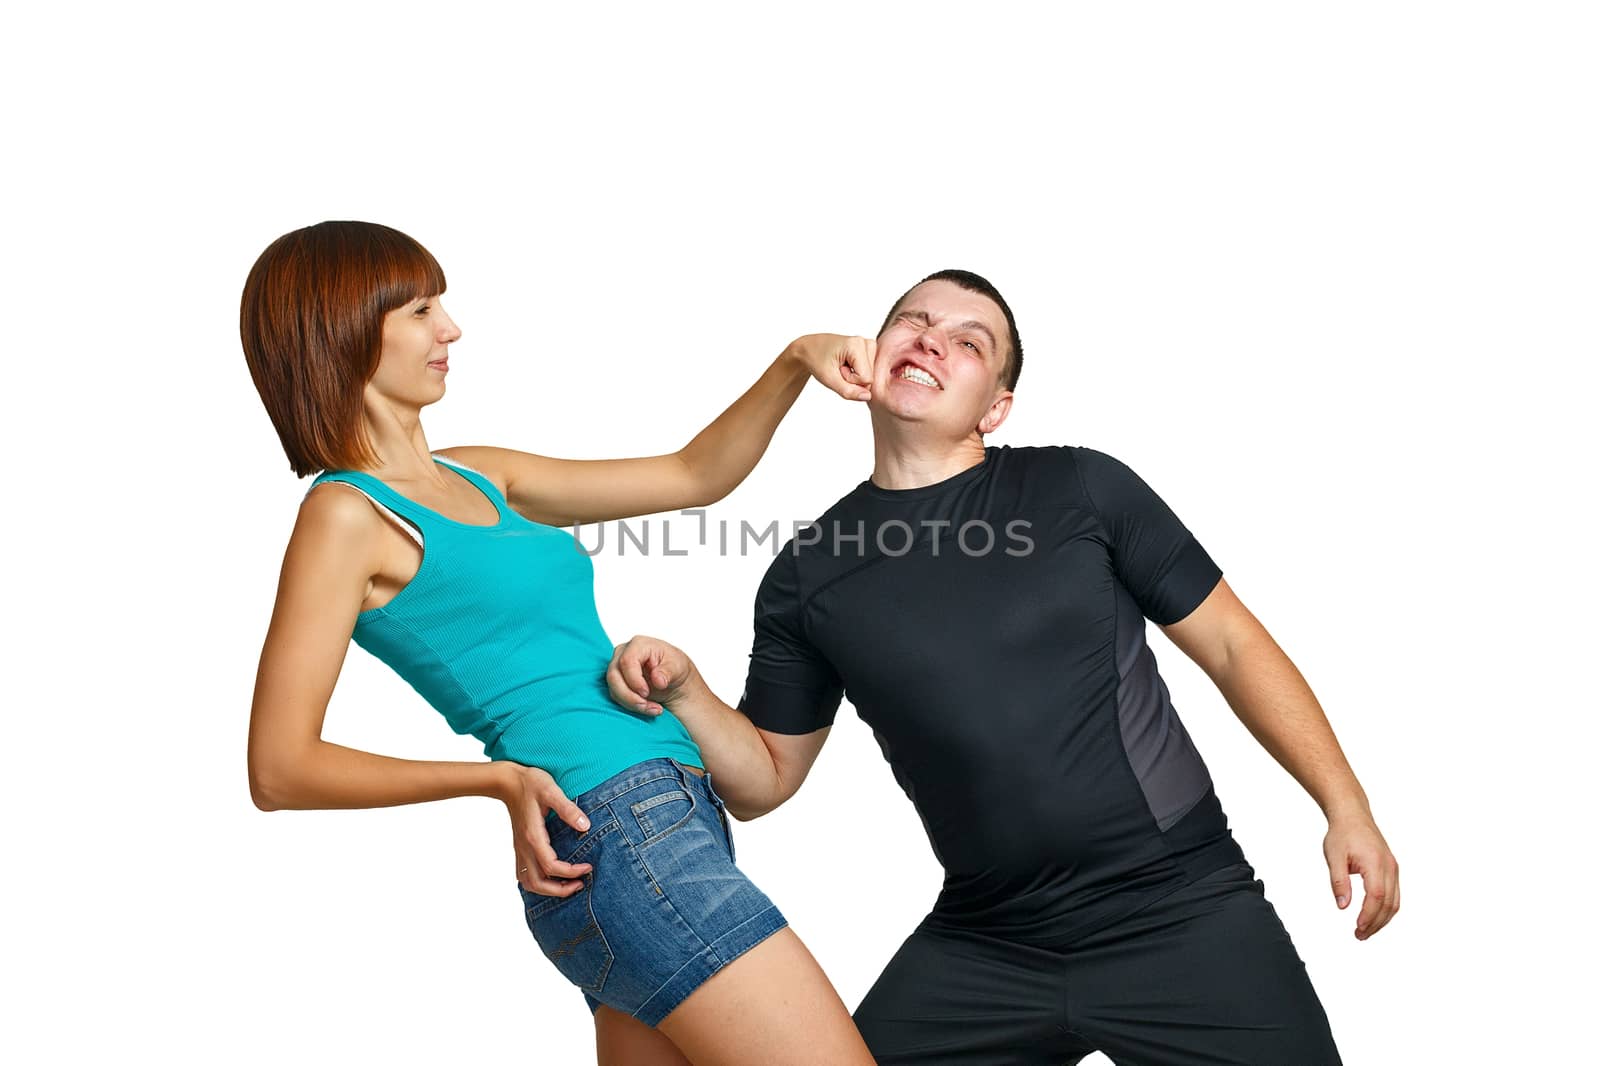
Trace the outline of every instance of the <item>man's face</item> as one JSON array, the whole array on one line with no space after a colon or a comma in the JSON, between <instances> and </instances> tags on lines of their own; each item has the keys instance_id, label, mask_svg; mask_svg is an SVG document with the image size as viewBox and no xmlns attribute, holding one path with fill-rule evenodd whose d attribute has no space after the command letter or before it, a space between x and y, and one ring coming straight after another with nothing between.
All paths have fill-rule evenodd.
<instances>
[{"instance_id":1,"label":"man's face","mask_svg":"<svg viewBox=\"0 0 1600 1066\"><path fill-rule=\"evenodd\" d=\"M922 282L907 295L877 342L871 406L899 420L920 422L949 431L958 439L978 429L986 433L997 428L1008 410L1011 393L1001 385L1009 333L1002 310L988 297L967 290L948 280Z\"/></svg>"}]
</instances>

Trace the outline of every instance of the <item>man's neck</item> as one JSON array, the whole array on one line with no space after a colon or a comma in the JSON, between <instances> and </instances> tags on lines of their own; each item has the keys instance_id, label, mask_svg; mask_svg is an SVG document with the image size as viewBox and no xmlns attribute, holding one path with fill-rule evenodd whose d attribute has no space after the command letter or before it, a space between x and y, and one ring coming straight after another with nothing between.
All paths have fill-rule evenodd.
<instances>
[{"instance_id":1,"label":"man's neck","mask_svg":"<svg viewBox=\"0 0 1600 1066\"><path fill-rule=\"evenodd\" d=\"M890 439L882 432L874 432L875 464L870 480L877 487L892 490L914 489L937 483L954 476L982 462L985 454L985 445L976 432L959 441L942 440Z\"/></svg>"}]
</instances>

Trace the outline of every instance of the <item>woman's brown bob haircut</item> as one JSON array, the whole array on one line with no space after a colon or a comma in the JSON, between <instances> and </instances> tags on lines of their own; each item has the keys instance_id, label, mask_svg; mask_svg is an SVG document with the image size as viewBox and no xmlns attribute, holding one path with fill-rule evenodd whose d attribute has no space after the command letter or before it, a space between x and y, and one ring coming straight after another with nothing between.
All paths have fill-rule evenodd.
<instances>
[{"instance_id":1,"label":"woman's brown bob haircut","mask_svg":"<svg viewBox=\"0 0 1600 1066\"><path fill-rule=\"evenodd\" d=\"M409 236L380 224L352 221L327 221L282 235L265 249L249 272L241 298L240 335L250 373L297 477L328 470L376 466L378 459L361 425L363 388L379 366L384 315L416 298L436 296L446 290L446 279L434 256Z\"/></svg>"}]
</instances>

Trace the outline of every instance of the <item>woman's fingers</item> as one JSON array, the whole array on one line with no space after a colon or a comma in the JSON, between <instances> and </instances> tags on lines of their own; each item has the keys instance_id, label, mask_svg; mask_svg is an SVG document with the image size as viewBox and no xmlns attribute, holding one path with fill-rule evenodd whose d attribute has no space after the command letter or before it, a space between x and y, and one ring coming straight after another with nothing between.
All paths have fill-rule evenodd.
<instances>
[{"instance_id":1,"label":"woman's fingers","mask_svg":"<svg viewBox=\"0 0 1600 1066\"><path fill-rule=\"evenodd\" d=\"M533 862L528 872L533 875L541 874L550 878L573 878L581 876L592 868L591 864L572 864L559 860L547 837L542 825L529 833L523 851L532 855Z\"/></svg>"},{"instance_id":2,"label":"woman's fingers","mask_svg":"<svg viewBox=\"0 0 1600 1066\"><path fill-rule=\"evenodd\" d=\"M517 862L517 879L522 886L532 892L544 895L567 895L581 887L581 877L593 868L590 864L571 864L560 861L546 839L540 840L529 834L529 838L514 849Z\"/></svg>"},{"instance_id":3,"label":"woman's fingers","mask_svg":"<svg viewBox=\"0 0 1600 1066\"><path fill-rule=\"evenodd\" d=\"M581 879L567 880L560 880L539 875L536 867L527 867L519 876L518 881L529 891L540 895L553 896L568 896L582 889L583 883Z\"/></svg>"},{"instance_id":4,"label":"woman's fingers","mask_svg":"<svg viewBox=\"0 0 1600 1066\"><path fill-rule=\"evenodd\" d=\"M561 820L580 832L586 832L589 827L589 820L580 807L552 785L540 798L548 810L555 812ZM548 847L548 837L542 822L537 828L537 840L541 841Z\"/></svg>"},{"instance_id":5,"label":"woman's fingers","mask_svg":"<svg viewBox=\"0 0 1600 1066\"><path fill-rule=\"evenodd\" d=\"M845 398L855 400L869 400L871 395L870 388L873 371L873 351L875 343L860 337L851 337L846 339L838 355L839 384L833 387Z\"/></svg>"},{"instance_id":6,"label":"woman's fingers","mask_svg":"<svg viewBox=\"0 0 1600 1066\"><path fill-rule=\"evenodd\" d=\"M579 806L565 794L548 773L536 767L522 767L522 791L508 803L513 825L513 848L517 863L517 880L527 891L545 895L567 896L582 886L579 879L592 870L591 864L566 862L559 859L551 843L546 818L552 811L564 822L580 832L587 832L590 827L589 818Z\"/></svg>"},{"instance_id":7,"label":"woman's fingers","mask_svg":"<svg viewBox=\"0 0 1600 1066\"><path fill-rule=\"evenodd\" d=\"M868 387L860 390L870 395L870 384L873 379L876 350L876 342L873 338L855 337L850 341L850 364L857 380L867 383Z\"/></svg>"},{"instance_id":8,"label":"woman's fingers","mask_svg":"<svg viewBox=\"0 0 1600 1066\"><path fill-rule=\"evenodd\" d=\"M569 895L582 888L581 878L592 870L592 864L584 863L574 864L560 860L551 845L543 821L527 830L516 849L518 864L518 881L531 892L544 895L561 896ZM576 815L587 829L588 820L579 810Z\"/></svg>"}]
</instances>

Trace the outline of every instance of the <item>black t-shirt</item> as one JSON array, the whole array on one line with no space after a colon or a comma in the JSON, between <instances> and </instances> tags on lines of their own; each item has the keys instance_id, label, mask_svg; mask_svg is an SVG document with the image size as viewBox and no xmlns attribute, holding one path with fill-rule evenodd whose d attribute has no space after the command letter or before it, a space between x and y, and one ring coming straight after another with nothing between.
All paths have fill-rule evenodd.
<instances>
[{"instance_id":1,"label":"black t-shirt","mask_svg":"<svg viewBox=\"0 0 1600 1066\"><path fill-rule=\"evenodd\" d=\"M983 462L940 482L909 490L886 490L864 481L784 546L765 575L756 598L754 646L740 710L767 731L800 735L830 725L843 695L874 733L896 777L917 810L947 877L929 923L959 923L1038 943L1065 944L1215 869L1243 859L1197 752L1170 701L1145 638L1145 617L1165 625L1183 619L1214 589L1222 572L1168 506L1125 463L1089 447L987 447Z\"/></svg>"}]
</instances>

